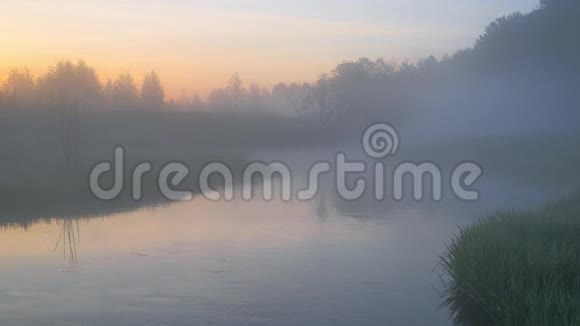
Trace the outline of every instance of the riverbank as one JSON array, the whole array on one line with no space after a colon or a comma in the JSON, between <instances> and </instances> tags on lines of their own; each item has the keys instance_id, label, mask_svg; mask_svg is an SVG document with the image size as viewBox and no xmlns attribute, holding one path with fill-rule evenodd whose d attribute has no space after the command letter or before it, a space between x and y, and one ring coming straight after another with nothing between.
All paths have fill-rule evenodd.
<instances>
[{"instance_id":1,"label":"riverbank","mask_svg":"<svg viewBox=\"0 0 580 326\"><path fill-rule=\"evenodd\" d=\"M444 272L445 296L445 305L451 309L458 324L475 325L579 325L580 318L580 192L575 195L535 211L515 211L501 212L481 220L472 226L461 229L458 235L450 243L441 263Z\"/></svg>"},{"instance_id":2,"label":"riverbank","mask_svg":"<svg viewBox=\"0 0 580 326\"><path fill-rule=\"evenodd\" d=\"M195 176L206 163L217 161L225 163L234 171L244 166L246 156L254 150L272 148L282 149L340 142L344 134L337 128L321 128L317 122L302 119L269 115L198 112L148 112L126 111L84 112L48 111L0 111L0 225L27 225L35 220L56 217L100 216L122 211L133 210L143 206L160 205L168 202L159 192L156 177L164 165L173 162L181 162L189 168L191 173L182 184L185 189L197 192ZM124 147L125 185L120 199L110 202L104 202L95 198L89 191L88 177L93 167L100 162L113 160L114 149L118 146ZM144 176L143 185L144 199L138 202L131 199L131 174L136 165L142 162L150 162L153 167L151 172ZM102 181L104 187L112 183L112 174L103 175Z\"/></svg>"}]
</instances>

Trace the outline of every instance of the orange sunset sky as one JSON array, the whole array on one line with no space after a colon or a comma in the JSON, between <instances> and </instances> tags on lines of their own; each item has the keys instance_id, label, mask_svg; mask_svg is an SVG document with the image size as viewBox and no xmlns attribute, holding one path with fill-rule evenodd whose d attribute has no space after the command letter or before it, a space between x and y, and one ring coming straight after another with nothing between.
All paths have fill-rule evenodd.
<instances>
[{"instance_id":1,"label":"orange sunset sky","mask_svg":"<svg viewBox=\"0 0 580 326\"><path fill-rule=\"evenodd\" d=\"M502 1L498 0L467 0L459 2L452 0L297 0L293 1L239 0L190 1L116 0L87 1L59 0L2 0L0 7L0 84L11 68L27 67L37 76L60 59L83 59L96 69L102 81L127 71L139 79L148 70L156 70L162 78L169 97L178 97L180 93L206 95L210 89L224 85L231 73L239 72L243 80L266 86L282 81L310 81L342 61L364 56L399 61L407 57L412 61L431 54L438 56L471 45L487 24L496 17L518 10L527 11L537 6L537 1L525 0Z\"/></svg>"}]
</instances>

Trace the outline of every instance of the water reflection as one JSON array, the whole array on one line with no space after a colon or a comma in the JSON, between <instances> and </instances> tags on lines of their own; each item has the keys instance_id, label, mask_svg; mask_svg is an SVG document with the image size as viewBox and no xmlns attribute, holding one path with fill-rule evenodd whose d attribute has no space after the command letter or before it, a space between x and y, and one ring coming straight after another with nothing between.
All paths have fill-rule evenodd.
<instances>
[{"instance_id":1,"label":"water reflection","mask_svg":"<svg viewBox=\"0 0 580 326\"><path fill-rule=\"evenodd\" d=\"M438 275L434 269L445 242L457 229L457 225L468 223L476 217L501 207L539 205L546 200L560 195L524 185L489 179L482 186L482 201L475 203L465 203L448 197L442 202L377 202L368 197L353 202L340 199L329 182L323 183L317 198L309 202L254 201L212 202L201 199L159 206L154 200L141 208L131 201L120 201L115 204L82 200L67 206L55 195L31 205L20 215L1 215L4 227L0 232L0 324L34 325L44 323L59 325L148 324L207 325L449 325L448 313L439 308Z\"/></svg>"},{"instance_id":2,"label":"water reflection","mask_svg":"<svg viewBox=\"0 0 580 326\"><path fill-rule=\"evenodd\" d=\"M557 198L563 191L551 191L512 183L508 181L488 179L482 184L482 200L470 203L447 197L443 202L424 201L418 202L409 199L399 202L391 200L376 201L370 193L355 201L344 200L339 196L333 183L327 178L321 180L321 187L315 199L307 202L266 202L257 198L251 202L238 201L230 202L209 202L199 196L190 201L176 203L157 197L138 202L122 197L114 201L106 202L80 195L71 198L57 193L29 196L30 203L17 210L15 206L22 204L17 201L6 201L6 205L0 206L0 228L4 231L0 240L0 253L8 254L5 248L10 248L14 255L19 255L19 244L25 243L24 239L32 240L27 248L38 247L37 253L47 251L48 246L33 243L35 238L44 239L47 234L52 234L52 253L61 253L64 260L70 263L77 263L84 252L80 247L81 230L86 234L98 234L104 231L110 234L101 234L103 240L84 243L84 248L90 248L90 252L99 252L99 246L106 247L113 243L109 253L114 253L120 246L137 242L139 246L147 247L149 243L155 241L155 230L163 230L167 237L159 242L171 241L173 236L187 230L208 228L218 211L226 221L219 225L218 230L242 227L234 218L239 215L249 223L259 218L250 215L241 208L259 207L260 224L266 219L283 230L288 219L296 219L292 211L300 207L300 217L309 216L308 224L316 225L321 223L329 225L339 224L341 218L353 219L357 222L376 219L386 221L391 224L404 223L427 225L432 229L442 229L444 239L457 230L457 226L472 222L476 218L492 212L497 209L539 206L550 198ZM116 228L124 231L113 237ZM304 186L299 180L297 189ZM274 230L272 234L278 234L280 230ZM43 233L43 237L37 237L39 232Z\"/></svg>"},{"instance_id":3,"label":"water reflection","mask_svg":"<svg viewBox=\"0 0 580 326\"><path fill-rule=\"evenodd\" d=\"M61 231L55 247L53 252L56 252L60 245L61 247L62 245L63 257L66 261L67 258L70 263L74 263L78 262L77 249L77 243L80 243L80 230L79 223L78 219L61 219L56 221L57 225L61 227Z\"/></svg>"},{"instance_id":4,"label":"water reflection","mask_svg":"<svg viewBox=\"0 0 580 326\"><path fill-rule=\"evenodd\" d=\"M134 201L128 195L122 196L112 201L102 201L94 197L88 190L88 185L84 191L72 192L41 192L32 190L24 191L11 191L0 196L0 227L16 227L27 228L35 223L55 219L79 219L117 215L125 212L129 212L143 207L168 205L172 203L160 196L153 194L146 196L140 201Z\"/></svg>"}]
</instances>

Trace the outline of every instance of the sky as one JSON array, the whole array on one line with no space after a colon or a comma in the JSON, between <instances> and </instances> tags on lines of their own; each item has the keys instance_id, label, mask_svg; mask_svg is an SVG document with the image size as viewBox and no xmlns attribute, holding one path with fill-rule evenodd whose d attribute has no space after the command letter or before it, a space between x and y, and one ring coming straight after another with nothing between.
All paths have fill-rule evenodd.
<instances>
[{"instance_id":1,"label":"sky","mask_svg":"<svg viewBox=\"0 0 580 326\"><path fill-rule=\"evenodd\" d=\"M407 59L412 62L432 54L438 57L472 45L487 24L497 17L516 11L527 12L538 6L538 0L297 0L290 1L253 0L85 0L2 0L0 7L0 83L12 68L28 67L36 76L61 59L83 59L97 70L102 81L128 71L139 79L149 70L156 70L164 82L168 96L175 98L181 94L205 96L212 88L223 86L233 72L238 72L246 83L254 82L267 87L279 82L312 81L344 60L353 60L360 57L383 58L397 62Z\"/></svg>"}]
</instances>

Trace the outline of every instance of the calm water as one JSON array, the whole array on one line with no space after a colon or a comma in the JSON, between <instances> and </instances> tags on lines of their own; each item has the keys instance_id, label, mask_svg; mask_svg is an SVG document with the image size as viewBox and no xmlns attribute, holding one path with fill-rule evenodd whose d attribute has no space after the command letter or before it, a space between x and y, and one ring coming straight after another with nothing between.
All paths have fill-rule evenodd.
<instances>
[{"instance_id":1,"label":"calm water","mask_svg":"<svg viewBox=\"0 0 580 326\"><path fill-rule=\"evenodd\" d=\"M444 244L457 229L457 225L469 223L476 217L501 207L536 205L553 196L544 190L502 182L488 178L482 182L482 201L469 204L448 198L441 203L376 203L368 199L356 202L339 201L329 187L311 202L266 202L261 200L214 203L199 199L159 208L147 208L108 217L63 221L56 218L34 224L28 228L7 228L0 231L0 325L310 325L450 325L448 312L440 307L438 257L444 250Z\"/></svg>"}]
</instances>

